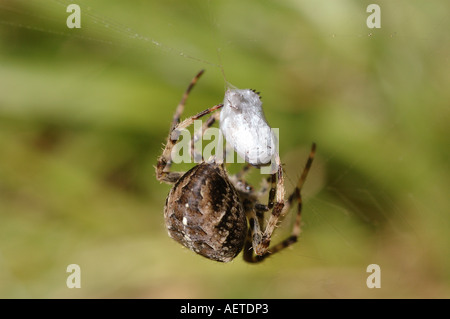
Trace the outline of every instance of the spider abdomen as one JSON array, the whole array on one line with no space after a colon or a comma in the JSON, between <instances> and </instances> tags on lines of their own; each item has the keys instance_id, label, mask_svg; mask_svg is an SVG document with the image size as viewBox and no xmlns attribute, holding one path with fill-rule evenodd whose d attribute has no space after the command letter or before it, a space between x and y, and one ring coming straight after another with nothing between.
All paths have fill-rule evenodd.
<instances>
[{"instance_id":1,"label":"spider abdomen","mask_svg":"<svg viewBox=\"0 0 450 319\"><path fill-rule=\"evenodd\" d=\"M228 179L227 174L221 165L213 163L201 163L190 170L181 177L171 190L167 198L164 214L166 226L170 237L195 252L210 259L223 262L231 261L242 250L247 232L247 220L237 191Z\"/></svg>"}]
</instances>

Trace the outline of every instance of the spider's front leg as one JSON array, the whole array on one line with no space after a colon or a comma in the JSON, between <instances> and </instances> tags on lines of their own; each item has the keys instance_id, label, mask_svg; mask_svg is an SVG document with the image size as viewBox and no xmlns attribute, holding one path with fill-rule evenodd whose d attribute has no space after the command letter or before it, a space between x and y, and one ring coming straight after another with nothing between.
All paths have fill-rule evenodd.
<instances>
[{"instance_id":1,"label":"spider's front leg","mask_svg":"<svg viewBox=\"0 0 450 319\"><path fill-rule=\"evenodd\" d=\"M171 184L175 183L185 172L171 172L170 169L172 161L171 156L173 148L177 142L180 136L180 132L188 127L194 123L194 121L221 108L224 105L220 104L214 106L199 113L189 118L178 124L172 129L170 133L164 150L158 161L156 168L156 176L159 181L164 182Z\"/></svg>"},{"instance_id":2,"label":"spider's front leg","mask_svg":"<svg viewBox=\"0 0 450 319\"><path fill-rule=\"evenodd\" d=\"M176 109L165 147L162 154L158 159L156 167L156 177L158 181L170 184L174 184L180 177L184 175L184 172L171 172L170 170L172 162L172 151L179 138L181 131L191 125L196 120L219 109L223 106L222 104L216 105L197 114L187 119L180 123L181 116L184 110L185 104L190 92L204 71L202 69L193 79L189 85Z\"/></svg>"},{"instance_id":3,"label":"spider's front leg","mask_svg":"<svg viewBox=\"0 0 450 319\"><path fill-rule=\"evenodd\" d=\"M198 153L195 147L195 143L204 135L206 130L212 126L215 122L219 121L220 117L220 112L216 112L218 113L213 113L203 124L201 128L200 127L196 133L195 131L190 142L190 146L189 148L191 152L191 156L193 157L195 163L198 163L204 160L202 153Z\"/></svg>"},{"instance_id":4,"label":"spider's front leg","mask_svg":"<svg viewBox=\"0 0 450 319\"><path fill-rule=\"evenodd\" d=\"M244 258L247 262L256 263L261 261L270 255L282 250L296 242L301 230L301 222L302 202L301 191L314 158L317 145L313 144L307 161L304 169L295 189L286 202L283 201L283 205L280 205L277 189L277 199L272 212L271 216L263 234L259 234L259 225L250 219L250 228L246 243L244 247ZM295 199L298 202L296 218L292 232L290 236L278 244L273 246L269 249L271 238L279 218L287 213L290 209ZM252 246L256 255L253 255ZM259 208L264 206L255 206Z\"/></svg>"},{"instance_id":5,"label":"spider's front leg","mask_svg":"<svg viewBox=\"0 0 450 319\"><path fill-rule=\"evenodd\" d=\"M275 161L277 168L277 173L272 174L265 183L271 182L271 186L267 205L260 204L255 201L252 208L247 212L249 223L249 230L246 245L244 248L244 259L249 262L257 262L265 258L265 255L269 254L269 247L272 234L283 211L285 203L285 195L284 180L280 158L277 153L275 156ZM270 218L267 224L264 228L264 213L272 209L272 212ZM260 193L265 193L267 190L267 186L264 186ZM256 255L257 256L253 256L253 250ZM264 232L261 230L265 228Z\"/></svg>"},{"instance_id":6,"label":"spider's front leg","mask_svg":"<svg viewBox=\"0 0 450 319\"><path fill-rule=\"evenodd\" d=\"M278 180L274 189L275 181L275 174L272 175L272 187L270 191L269 196L268 209L272 209L271 215L263 233L261 235L259 241L254 240L253 245L255 253L260 256L266 254L268 251L272 235L277 225L278 221L282 214L285 203L285 198L284 177L283 175L281 161L278 154L275 156L278 173ZM273 201L275 196L275 202Z\"/></svg>"}]
</instances>

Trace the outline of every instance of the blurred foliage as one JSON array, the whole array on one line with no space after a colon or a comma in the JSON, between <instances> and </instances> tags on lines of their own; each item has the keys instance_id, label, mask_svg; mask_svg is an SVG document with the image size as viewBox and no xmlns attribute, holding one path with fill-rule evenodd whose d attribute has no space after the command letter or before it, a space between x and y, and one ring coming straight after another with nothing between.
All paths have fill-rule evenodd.
<instances>
[{"instance_id":1,"label":"blurred foliage","mask_svg":"<svg viewBox=\"0 0 450 319\"><path fill-rule=\"evenodd\" d=\"M345 0L223 1L76 1L82 8L82 29L67 29L66 24L68 0L0 0L0 298L347 298L450 297L449 147L450 83L448 1L380 1L382 29L368 29L366 7L374 1ZM266 116L273 127L280 128L280 150L287 177L287 188L291 191L302 169L312 141L318 144L318 153L304 189L303 232L298 244L258 265L248 265L239 258L228 264L214 263L182 248L167 236L163 221L163 208L170 186L156 182L153 167L166 139L173 111L192 77L203 67L207 70L187 101L186 117L222 101L225 83L219 65L223 65L226 80L238 87L261 90ZM66 266L73 263L81 265L82 289L66 288ZM367 266L373 263L380 264L382 289L366 288ZM276 240L288 235L293 221L288 216L277 231ZM249 178L256 185L261 178L256 170Z\"/></svg>"}]
</instances>

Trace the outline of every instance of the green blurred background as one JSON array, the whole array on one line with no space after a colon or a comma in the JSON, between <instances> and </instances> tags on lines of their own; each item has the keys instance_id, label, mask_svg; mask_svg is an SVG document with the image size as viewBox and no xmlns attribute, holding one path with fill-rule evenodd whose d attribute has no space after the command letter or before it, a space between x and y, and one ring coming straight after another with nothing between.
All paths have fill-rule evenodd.
<instances>
[{"instance_id":1,"label":"green blurred background","mask_svg":"<svg viewBox=\"0 0 450 319\"><path fill-rule=\"evenodd\" d=\"M72 1L26 0L0 0L0 297L7 298L420 298L450 298L449 135L450 106L449 1L376 1L381 7L381 29L368 29L366 7L375 1L346 0L220 1L73 1L80 5L82 29L66 28L67 6ZM240 88L252 88L262 92L265 113L272 127L280 128L280 151L287 177L285 186L291 191L300 174L313 140L319 149L304 189L303 232L297 244L259 265L247 265L240 256L227 265L209 261L181 247L167 236L163 220L163 208L170 186L155 181L154 166L166 139L173 111L192 77L202 68L207 70L190 96L186 110L186 117L222 101L225 84L219 65L223 65L227 81ZM74 263L81 266L81 289L66 288L67 266ZM381 289L368 289L366 284L368 264L381 266ZM274 242L288 236L292 224L291 213L277 230ZM257 185L261 177L256 170L248 178ZM230 171L238 169L237 164L229 165Z\"/></svg>"}]
</instances>

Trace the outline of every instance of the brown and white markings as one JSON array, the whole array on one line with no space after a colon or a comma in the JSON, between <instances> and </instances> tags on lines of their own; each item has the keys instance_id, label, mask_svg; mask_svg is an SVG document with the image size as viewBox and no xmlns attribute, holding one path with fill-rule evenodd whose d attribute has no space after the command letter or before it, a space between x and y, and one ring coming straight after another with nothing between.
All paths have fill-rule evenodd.
<instances>
[{"instance_id":1,"label":"brown and white markings","mask_svg":"<svg viewBox=\"0 0 450 319\"><path fill-rule=\"evenodd\" d=\"M300 232L302 204L301 191L314 158L316 146L313 144L308 160L296 187L286 201L284 195L284 180L279 156L277 160L278 171L269 176L267 180L271 187L263 187L257 193L245 180L245 175L251 166L245 165L240 173L229 176L223 163L216 163L214 159L206 161L201 157L201 162L187 172L171 172L171 153L177 141L181 131L191 125L194 121L208 114L213 114L204 124L200 132L196 132L193 139L197 138L219 119L219 113L215 111L223 107L220 103L180 122L187 98L191 90L204 71L200 71L191 82L175 112L166 145L156 165L156 178L160 181L173 185L166 200L164 216L169 236L191 250L207 258L222 262L229 262L244 249L243 256L246 262L256 263L296 242ZM270 247L271 238L279 219L286 214L295 202L297 202L297 215L291 235L280 243ZM258 199L267 193L269 191L268 204L259 203ZM264 214L270 211L270 217L266 225Z\"/></svg>"}]
</instances>

